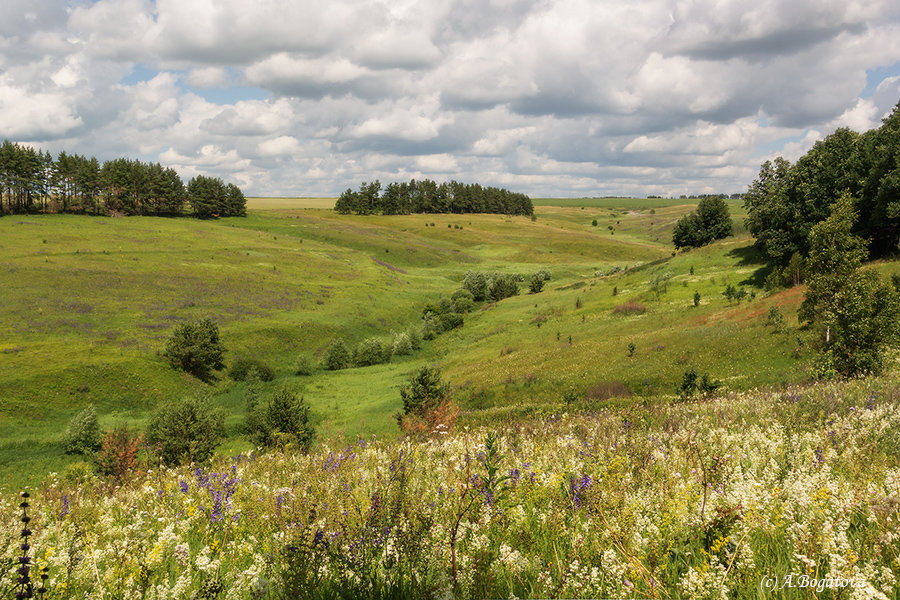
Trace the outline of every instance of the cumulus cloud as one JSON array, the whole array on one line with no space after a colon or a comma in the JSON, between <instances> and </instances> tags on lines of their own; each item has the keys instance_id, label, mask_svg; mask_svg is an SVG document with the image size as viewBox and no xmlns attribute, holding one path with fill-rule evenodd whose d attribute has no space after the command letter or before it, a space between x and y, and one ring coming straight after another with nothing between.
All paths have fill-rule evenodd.
<instances>
[{"instance_id":1,"label":"cumulus cloud","mask_svg":"<svg viewBox=\"0 0 900 600\"><path fill-rule=\"evenodd\" d=\"M649 0L639 3L584 0L367 0L337 0L322 4L284 0L104 0L66 5L54 0L10 0L0 5L0 132L9 138L106 158L138 155L173 165L187 177L205 171L246 185L248 193L333 194L362 180L419 177L469 179L546 195L673 193L744 190L763 158L780 153L792 159L839 125L861 130L876 126L900 97L900 8L888 0Z\"/></svg>"}]
</instances>

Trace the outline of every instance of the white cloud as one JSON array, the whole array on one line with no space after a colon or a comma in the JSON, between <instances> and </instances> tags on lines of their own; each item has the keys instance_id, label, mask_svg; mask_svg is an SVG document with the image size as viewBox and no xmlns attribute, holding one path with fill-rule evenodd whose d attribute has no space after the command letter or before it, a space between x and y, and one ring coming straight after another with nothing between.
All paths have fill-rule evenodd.
<instances>
[{"instance_id":1,"label":"white cloud","mask_svg":"<svg viewBox=\"0 0 900 600\"><path fill-rule=\"evenodd\" d=\"M300 149L300 143L296 138L289 136L279 136L279 137L263 141L258 145L259 154L266 157L289 155L297 153Z\"/></svg>"}]
</instances>

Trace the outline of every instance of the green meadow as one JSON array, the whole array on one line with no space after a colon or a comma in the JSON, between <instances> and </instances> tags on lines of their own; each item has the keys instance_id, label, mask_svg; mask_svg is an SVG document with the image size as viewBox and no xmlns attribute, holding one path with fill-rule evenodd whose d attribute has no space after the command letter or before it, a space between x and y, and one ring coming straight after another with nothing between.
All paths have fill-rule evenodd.
<instances>
[{"instance_id":1,"label":"green meadow","mask_svg":"<svg viewBox=\"0 0 900 600\"><path fill-rule=\"evenodd\" d=\"M794 315L803 293L797 288L768 296L762 289L763 267L741 225L743 214L739 201L728 201L738 234L697 251L673 253L670 234L675 221L697 205L686 200L603 198L535 201L536 219L498 215L341 216L328 209L334 199L249 199L249 217L205 221L134 217L113 219L70 215L11 216L0 219L0 477L8 488L38 484L48 472L58 472L77 459L64 454L62 441L68 419L93 403L105 428L122 422L141 427L157 406L188 394L208 394L228 411L229 436L220 451L234 453L251 449L242 433L244 384L232 382L224 371L209 385L171 368L161 353L175 323L209 316L220 325L228 365L240 357L260 358L274 368L277 379L264 385L268 392L286 384L300 391L310 406L320 442L396 437L400 387L416 367L437 363L454 390L463 422L478 425L499 419L670 398L687 368L710 374L732 391L808 381L813 352ZM542 292L531 295L522 283L519 295L468 313L463 326L424 344L420 351L382 365L295 377L293 368L301 352L318 356L338 336L352 345L370 336L388 337L419 322L423 305L453 293L468 270L530 274L544 267L553 274ZM770 307L779 307L788 319L788 330L778 333L764 323ZM729 302L721 294L728 284L747 289L748 300Z\"/></svg>"}]
</instances>

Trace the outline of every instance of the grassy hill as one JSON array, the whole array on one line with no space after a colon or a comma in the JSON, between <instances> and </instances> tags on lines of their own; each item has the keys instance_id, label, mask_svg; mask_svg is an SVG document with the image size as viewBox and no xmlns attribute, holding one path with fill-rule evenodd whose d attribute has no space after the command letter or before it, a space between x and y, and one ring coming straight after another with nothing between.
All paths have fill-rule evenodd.
<instances>
[{"instance_id":1,"label":"grassy hill","mask_svg":"<svg viewBox=\"0 0 900 600\"><path fill-rule=\"evenodd\" d=\"M615 398L669 395L687 367L707 372L733 390L806 380L811 353L793 315L802 295L794 289L767 298L759 286L763 279L746 235L741 234L700 250L673 255L670 241L673 222L694 207L681 201L621 199L536 202L536 219L490 215L341 216L322 209L323 199L301 200L299 209L284 199L252 199L248 218L206 221L148 218L107 219L65 215L0 218L0 265L4 294L0 314L0 467L0 479L13 486L40 481L46 472L62 470L73 459L64 455L61 442L67 421L84 406L94 403L105 427L123 421L140 426L157 406L178 397L208 391L228 412L229 437L223 453L250 448L241 435L243 385L222 377L210 387L172 369L159 354L176 322L208 316L219 322L229 364L241 355L261 358L274 367L278 377L266 389L288 384L299 389L311 406L321 440L395 435L394 413L400 408L398 389L416 366L435 363L442 367L469 422L489 422L499 416L556 411L566 398L586 407L626 401ZM540 268L550 269L553 278L539 295L522 294L468 314L464 326L427 343L420 352L384 365L295 377L292 369L300 352L320 353L337 336L354 343L370 336L387 336L419 322L423 305L455 291L467 269L529 274ZM771 306L781 306L791 327L781 334L764 325L764 317ZM728 284L744 287L757 296L740 304L726 302L721 293ZM642 313L616 309L628 303L645 307ZM731 201L732 215L740 222L740 205Z\"/></svg>"}]
</instances>

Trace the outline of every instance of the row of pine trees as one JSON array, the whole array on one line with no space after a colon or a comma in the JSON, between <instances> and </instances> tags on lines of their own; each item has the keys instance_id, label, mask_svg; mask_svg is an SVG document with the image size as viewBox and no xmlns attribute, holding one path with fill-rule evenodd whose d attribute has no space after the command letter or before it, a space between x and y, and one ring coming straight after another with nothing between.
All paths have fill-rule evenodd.
<instances>
[{"instance_id":1,"label":"row of pine trees","mask_svg":"<svg viewBox=\"0 0 900 600\"><path fill-rule=\"evenodd\" d=\"M439 184L429 178L418 181L414 179L409 182L391 182L383 188L380 181L361 184L357 192L348 188L335 203L335 211L344 214L386 214L439 213L487 213L517 215L533 215L533 205L531 199L526 195L495 187L485 187L478 184L468 184L452 181Z\"/></svg>"},{"instance_id":2,"label":"row of pine trees","mask_svg":"<svg viewBox=\"0 0 900 600\"><path fill-rule=\"evenodd\" d=\"M233 184L225 184L221 179L199 175L190 180L186 186L175 170L155 163L119 158L100 163L97 158L61 152L55 160L50 153L5 140L0 148L0 215L19 213L52 212L100 215L118 214L131 215L176 216L189 214L201 218L221 216L245 216L246 200L241 190Z\"/></svg>"}]
</instances>

